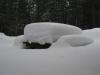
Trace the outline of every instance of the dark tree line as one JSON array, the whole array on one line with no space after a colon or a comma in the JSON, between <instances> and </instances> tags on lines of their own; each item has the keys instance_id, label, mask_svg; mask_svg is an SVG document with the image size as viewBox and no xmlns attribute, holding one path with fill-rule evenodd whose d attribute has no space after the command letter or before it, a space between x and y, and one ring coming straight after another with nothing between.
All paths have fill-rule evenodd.
<instances>
[{"instance_id":1,"label":"dark tree line","mask_svg":"<svg viewBox=\"0 0 100 75\"><path fill-rule=\"evenodd\" d=\"M0 31L1 31L9 35L16 35L21 33L22 31L23 26L24 28L24 24L25 24L29 23L30 19L29 16L29 12L26 10L27 8L28 3L26 2L24 1L26 0L0 0Z\"/></svg>"},{"instance_id":2,"label":"dark tree line","mask_svg":"<svg viewBox=\"0 0 100 75\"><path fill-rule=\"evenodd\" d=\"M24 26L30 23L39 22L55 22L69 24L77 26L83 29L88 29L96 27L100 27L99 25L100 23L99 19L100 17L100 1L98 0L93 0L95 1L89 0L0 0L0 32L3 32L8 35L18 35L23 34L23 32Z\"/></svg>"}]
</instances>

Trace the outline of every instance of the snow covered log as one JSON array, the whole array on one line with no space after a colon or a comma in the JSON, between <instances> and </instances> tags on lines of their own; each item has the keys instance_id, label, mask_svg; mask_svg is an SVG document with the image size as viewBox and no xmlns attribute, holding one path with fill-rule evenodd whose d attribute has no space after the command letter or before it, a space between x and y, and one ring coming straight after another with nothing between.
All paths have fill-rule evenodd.
<instances>
[{"instance_id":1,"label":"snow covered log","mask_svg":"<svg viewBox=\"0 0 100 75\"><path fill-rule=\"evenodd\" d=\"M80 34L82 33L82 30L79 28L75 26L65 24L57 23L43 22L39 22L41 23L32 23L27 25L24 30L24 36L25 40L31 43L32 42L37 42L41 44L50 43L52 43L58 40L61 36L65 35Z\"/></svg>"}]
</instances>

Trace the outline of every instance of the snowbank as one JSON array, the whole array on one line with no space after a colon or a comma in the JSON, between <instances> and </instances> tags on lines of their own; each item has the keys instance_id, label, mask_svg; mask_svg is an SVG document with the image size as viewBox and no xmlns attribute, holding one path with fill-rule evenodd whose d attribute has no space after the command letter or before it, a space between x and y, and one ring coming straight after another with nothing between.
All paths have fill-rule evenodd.
<instances>
[{"instance_id":1,"label":"snowbank","mask_svg":"<svg viewBox=\"0 0 100 75\"><path fill-rule=\"evenodd\" d=\"M87 37L80 35L69 35L65 36L62 36L57 42L53 44L51 48L54 47L74 47L85 46L90 44L93 43L94 40L88 37Z\"/></svg>"},{"instance_id":2,"label":"snowbank","mask_svg":"<svg viewBox=\"0 0 100 75\"><path fill-rule=\"evenodd\" d=\"M83 35L86 36L90 37L96 40L100 39L100 28L92 28L94 29L85 30L83 31Z\"/></svg>"},{"instance_id":3,"label":"snowbank","mask_svg":"<svg viewBox=\"0 0 100 75\"><path fill-rule=\"evenodd\" d=\"M43 49L44 50L36 49L32 50L28 49L28 50L19 49L13 46L12 47L8 47L9 44L12 44L10 43L15 41L10 37L6 40L1 40L0 43L0 75L100 75L100 38L99 38L93 42L92 43L90 38L89 36L87 39L87 35L84 34L84 35L83 36L79 35L70 35L61 37L57 42L59 43L57 43L59 46L61 42L63 44L64 42L66 46L66 41L71 41L67 43L69 45L71 42L73 44L73 41L76 41L76 42L74 42L75 46L76 46L76 43L78 43L78 45L80 45L79 41L80 43L81 39L83 44L84 43L83 40L87 43L90 39L90 45L84 46L81 44L82 45L81 47L79 46L77 47L60 46L55 48ZM23 41L23 35L16 38L16 40L17 44L21 44L19 43ZM92 38L92 36L91 37L93 40L96 39L96 38ZM97 31L96 29L97 33L100 33ZM95 37L95 35L93 35L93 37ZM84 31L82 32L84 33ZM5 45L6 44L8 45Z\"/></svg>"},{"instance_id":4,"label":"snowbank","mask_svg":"<svg viewBox=\"0 0 100 75\"><path fill-rule=\"evenodd\" d=\"M5 33L0 33L0 48L3 47L12 47L12 46L14 42L13 39L14 41L15 37L10 37L4 34Z\"/></svg>"},{"instance_id":5,"label":"snowbank","mask_svg":"<svg viewBox=\"0 0 100 75\"><path fill-rule=\"evenodd\" d=\"M3 33L0 32L0 39L4 39L8 37Z\"/></svg>"},{"instance_id":6,"label":"snowbank","mask_svg":"<svg viewBox=\"0 0 100 75\"><path fill-rule=\"evenodd\" d=\"M80 28L73 26L65 24L55 23L42 22L40 23L33 23L26 26L24 30L24 35L26 40L30 42L37 42L41 44L50 43L57 41L61 36L65 35L80 34L82 33L82 30Z\"/></svg>"},{"instance_id":7,"label":"snowbank","mask_svg":"<svg viewBox=\"0 0 100 75\"><path fill-rule=\"evenodd\" d=\"M39 49L29 50L30 49L26 50L13 48L6 48L6 45L2 50L0 46L0 75L100 75L100 40L99 42L95 42L91 45L79 47L68 47L56 48L44 50L45 49L41 50Z\"/></svg>"},{"instance_id":8,"label":"snowbank","mask_svg":"<svg viewBox=\"0 0 100 75\"><path fill-rule=\"evenodd\" d=\"M14 41L13 47L14 46L18 48L24 48L24 44L22 43L26 40L24 40L24 35L20 35L19 37L18 35Z\"/></svg>"}]
</instances>

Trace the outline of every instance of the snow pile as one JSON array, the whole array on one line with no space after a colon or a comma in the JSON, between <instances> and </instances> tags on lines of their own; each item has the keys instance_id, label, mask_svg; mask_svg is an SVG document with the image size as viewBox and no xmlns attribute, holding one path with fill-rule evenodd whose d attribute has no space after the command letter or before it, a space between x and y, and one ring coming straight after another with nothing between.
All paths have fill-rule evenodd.
<instances>
[{"instance_id":1,"label":"snow pile","mask_svg":"<svg viewBox=\"0 0 100 75\"><path fill-rule=\"evenodd\" d=\"M96 40L100 39L100 28L96 28L92 29L86 30L83 31L83 35L90 37Z\"/></svg>"},{"instance_id":2,"label":"snow pile","mask_svg":"<svg viewBox=\"0 0 100 75\"><path fill-rule=\"evenodd\" d=\"M0 32L0 39L3 39L8 37L3 33Z\"/></svg>"},{"instance_id":3,"label":"snow pile","mask_svg":"<svg viewBox=\"0 0 100 75\"><path fill-rule=\"evenodd\" d=\"M16 46L18 48L24 48L24 44L22 43L26 40L24 40L24 35L20 35L19 37L18 35L14 41L13 47L14 46Z\"/></svg>"},{"instance_id":4,"label":"snow pile","mask_svg":"<svg viewBox=\"0 0 100 75\"><path fill-rule=\"evenodd\" d=\"M92 35L91 37L86 36L90 34L91 33L87 33L86 35L86 31L83 31L84 34L80 35L65 35L60 38L56 43L55 41L56 45L57 43L56 47L47 49L46 50L44 49L40 50L40 49L29 50L31 49L25 50L16 48L15 46L9 47L7 46L13 42L15 41L11 38L13 37L9 37L9 39L5 40L5 39L0 41L0 75L100 75L100 40L99 36ZM19 44L23 42L24 41L23 37L24 37L23 35L21 36L16 37L16 40L15 40L18 45L19 42ZM95 29L95 32L93 32L99 34L99 31ZM63 45L67 45L68 46L63 46ZM57 46L58 44L59 46L58 48ZM94 39L99 38L96 40ZM91 30L88 31L91 32ZM87 46L82 46L85 45ZM3 37L2 35L1 37ZM94 40L96 41L93 41ZM8 45L5 45L6 44ZM71 47L68 47L69 46ZM76 47L77 46L79 47Z\"/></svg>"},{"instance_id":5,"label":"snow pile","mask_svg":"<svg viewBox=\"0 0 100 75\"><path fill-rule=\"evenodd\" d=\"M56 23L52 23L43 22L39 23L33 23L26 26L24 30L24 37L26 41L33 42L37 42L41 44L50 43L52 43L58 40L61 36L65 35L80 34L82 33L82 30L80 28L73 26L64 24Z\"/></svg>"},{"instance_id":6,"label":"snow pile","mask_svg":"<svg viewBox=\"0 0 100 75\"><path fill-rule=\"evenodd\" d=\"M11 47L12 46L14 41L12 41L16 38L15 37L11 37L7 36L3 33L0 32L0 40L1 44L0 42L0 47Z\"/></svg>"},{"instance_id":7,"label":"snow pile","mask_svg":"<svg viewBox=\"0 0 100 75\"><path fill-rule=\"evenodd\" d=\"M91 39L91 38L80 35L69 35L65 36L62 36L57 42L53 44L51 48L54 47L76 47L89 45L89 44L93 43L93 39Z\"/></svg>"}]
</instances>

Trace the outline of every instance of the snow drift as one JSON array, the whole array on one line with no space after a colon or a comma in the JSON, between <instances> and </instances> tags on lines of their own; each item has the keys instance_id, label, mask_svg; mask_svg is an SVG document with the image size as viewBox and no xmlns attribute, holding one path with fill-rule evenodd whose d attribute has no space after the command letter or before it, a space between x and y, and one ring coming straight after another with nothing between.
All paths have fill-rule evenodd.
<instances>
[{"instance_id":1,"label":"snow drift","mask_svg":"<svg viewBox=\"0 0 100 75\"><path fill-rule=\"evenodd\" d=\"M15 38L13 46L15 46L17 48L24 48L25 47L23 43L25 40L24 39L24 35L19 35L21 36L18 36Z\"/></svg>"},{"instance_id":2,"label":"snow drift","mask_svg":"<svg viewBox=\"0 0 100 75\"><path fill-rule=\"evenodd\" d=\"M50 43L52 43L58 40L61 36L65 35L80 34L82 33L82 30L80 28L73 26L65 24L57 23L50 23L46 22L43 22L39 23L35 23L29 24L25 27L24 32L24 37L26 41L33 42L37 42L41 44Z\"/></svg>"},{"instance_id":3,"label":"snow drift","mask_svg":"<svg viewBox=\"0 0 100 75\"><path fill-rule=\"evenodd\" d=\"M7 38L7 36L5 34L0 32L0 39Z\"/></svg>"},{"instance_id":4,"label":"snow drift","mask_svg":"<svg viewBox=\"0 0 100 75\"><path fill-rule=\"evenodd\" d=\"M83 33L83 35L93 38L95 40L96 40L100 39L100 28L94 28L92 29L84 30Z\"/></svg>"},{"instance_id":5,"label":"snow drift","mask_svg":"<svg viewBox=\"0 0 100 75\"><path fill-rule=\"evenodd\" d=\"M74 47L85 46L90 44L93 43L94 40L88 37L80 35L69 35L65 36L62 36L57 42L52 45L52 47Z\"/></svg>"},{"instance_id":6,"label":"snow drift","mask_svg":"<svg viewBox=\"0 0 100 75\"><path fill-rule=\"evenodd\" d=\"M7 38L2 38L0 41L0 75L100 75L100 38L99 38L93 42L88 45L85 46L71 47L72 46L68 47L67 46L61 47L51 48L44 50L46 49L39 50L41 49L36 49L32 50L28 49L19 49L14 46L10 47L7 46L12 44L14 41L11 37ZM62 43L66 43L66 41L64 41L63 40L66 40L66 38L67 36L66 35L62 36L64 37L64 39L62 37L58 40L58 42L61 38L62 40ZM20 36L15 39L18 39L15 41L19 42L17 40L21 40L23 37L24 36ZM93 40L97 38L98 36L93 35L91 37ZM100 32L95 29L96 32L93 33L98 33ZM86 38L88 34L85 35L81 34ZM67 35L69 36L72 37L77 35ZM82 36L80 35L76 37L80 38ZM3 35L0 36L1 37L3 37ZM82 39L84 40L83 36ZM90 29L89 31L91 31ZM90 37L88 38L90 39ZM83 32L84 34L84 31ZM93 38L94 37L96 38ZM8 45L5 45L6 44Z\"/></svg>"},{"instance_id":7,"label":"snow drift","mask_svg":"<svg viewBox=\"0 0 100 75\"><path fill-rule=\"evenodd\" d=\"M16 38L15 37L11 37L6 35L5 34L0 32L0 48L3 47L11 47L13 45L14 41L12 41Z\"/></svg>"}]
</instances>

